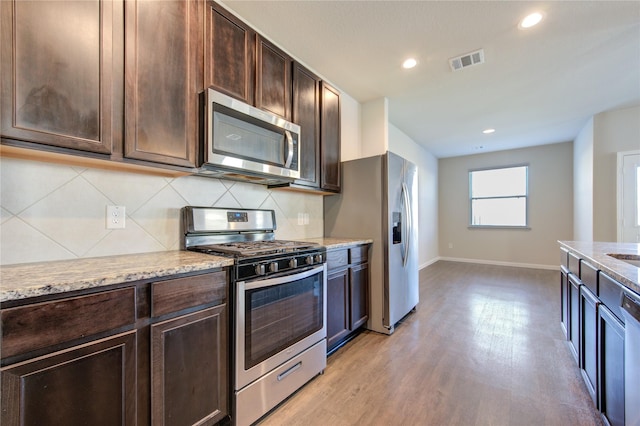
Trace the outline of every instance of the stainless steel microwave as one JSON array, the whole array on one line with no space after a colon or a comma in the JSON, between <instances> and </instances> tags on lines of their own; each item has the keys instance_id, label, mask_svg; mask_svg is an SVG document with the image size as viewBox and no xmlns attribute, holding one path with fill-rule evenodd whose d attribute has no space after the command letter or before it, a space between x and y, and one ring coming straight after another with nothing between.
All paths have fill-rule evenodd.
<instances>
[{"instance_id":1,"label":"stainless steel microwave","mask_svg":"<svg viewBox=\"0 0 640 426\"><path fill-rule=\"evenodd\" d=\"M229 96L209 88L206 95L205 120L205 138L204 163L201 169L202 174L253 181L261 183L273 183L291 181L300 177L300 126L271 113L261 110Z\"/></svg>"}]
</instances>

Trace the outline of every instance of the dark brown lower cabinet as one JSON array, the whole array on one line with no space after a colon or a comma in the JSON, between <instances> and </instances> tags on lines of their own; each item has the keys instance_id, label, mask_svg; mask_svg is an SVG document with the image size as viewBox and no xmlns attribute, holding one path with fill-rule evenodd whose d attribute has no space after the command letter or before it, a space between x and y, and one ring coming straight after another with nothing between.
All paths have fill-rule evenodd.
<instances>
[{"instance_id":1,"label":"dark brown lower cabinet","mask_svg":"<svg viewBox=\"0 0 640 426\"><path fill-rule=\"evenodd\" d=\"M347 269L343 269L339 271L328 275L327 284L327 346L328 350L332 349L345 338L349 335L350 330L349 323L349 278Z\"/></svg>"},{"instance_id":2,"label":"dark brown lower cabinet","mask_svg":"<svg viewBox=\"0 0 640 426\"><path fill-rule=\"evenodd\" d=\"M605 305L601 304L598 310L598 338L599 372L599 406L604 423L614 426L623 426L625 422L625 395L624 372L624 352L625 332L624 325Z\"/></svg>"},{"instance_id":3,"label":"dark brown lower cabinet","mask_svg":"<svg viewBox=\"0 0 640 426\"><path fill-rule=\"evenodd\" d=\"M368 316L369 272L368 263L351 266L350 271L350 329L355 330L366 323Z\"/></svg>"},{"instance_id":4,"label":"dark brown lower cabinet","mask_svg":"<svg viewBox=\"0 0 640 426\"><path fill-rule=\"evenodd\" d=\"M151 325L151 417L153 425L205 425L214 424L224 418L228 413L227 389L226 389L228 369L227 361L227 333L226 304L207 309Z\"/></svg>"},{"instance_id":5,"label":"dark brown lower cabinet","mask_svg":"<svg viewBox=\"0 0 640 426\"><path fill-rule=\"evenodd\" d=\"M365 324L368 319L369 296L369 278L368 255L369 245L362 245L351 248L334 250L327 252L328 273L327 286L327 352L332 352L343 343L353 336L358 329Z\"/></svg>"},{"instance_id":6,"label":"dark brown lower cabinet","mask_svg":"<svg viewBox=\"0 0 640 426\"><path fill-rule=\"evenodd\" d=\"M229 395L228 271L214 270L199 274L168 277L151 282L147 280L104 291L91 290L69 297L54 295L48 300L32 303L21 301L15 306L4 304L0 313L2 321L2 348L0 424L4 426L45 425L81 426L148 425L210 425L227 420L230 412Z\"/></svg>"},{"instance_id":7,"label":"dark brown lower cabinet","mask_svg":"<svg viewBox=\"0 0 640 426\"><path fill-rule=\"evenodd\" d=\"M45 424L70 426L90 425L94 426L131 425L136 424L136 331L131 331L75 347L5 367L1 371L2 395L2 413L0 418L2 426L23 425L41 425Z\"/></svg>"}]
</instances>

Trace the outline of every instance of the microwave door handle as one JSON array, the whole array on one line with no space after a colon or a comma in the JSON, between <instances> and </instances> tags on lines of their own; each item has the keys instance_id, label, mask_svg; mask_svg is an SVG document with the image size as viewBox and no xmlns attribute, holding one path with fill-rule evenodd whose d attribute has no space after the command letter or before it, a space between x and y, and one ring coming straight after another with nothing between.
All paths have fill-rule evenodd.
<instances>
[{"instance_id":1,"label":"microwave door handle","mask_svg":"<svg viewBox=\"0 0 640 426\"><path fill-rule=\"evenodd\" d=\"M291 131L285 130L284 134L286 138L287 143L286 144L286 149L285 154L286 160L284 165L287 169L288 168L290 167L293 159L294 150L294 146L293 139L290 132Z\"/></svg>"}]
</instances>

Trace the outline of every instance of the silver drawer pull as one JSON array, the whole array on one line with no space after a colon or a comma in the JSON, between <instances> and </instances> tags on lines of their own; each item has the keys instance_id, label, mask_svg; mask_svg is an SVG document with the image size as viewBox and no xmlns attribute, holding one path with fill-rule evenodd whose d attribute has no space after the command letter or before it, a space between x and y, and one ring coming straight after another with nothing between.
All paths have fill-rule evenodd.
<instances>
[{"instance_id":1,"label":"silver drawer pull","mask_svg":"<svg viewBox=\"0 0 640 426\"><path fill-rule=\"evenodd\" d=\"M282 380L292 373L299 369L302 365L302 360L279 375L277 376L277 380L280 381Z\"/></svg>"}]
</instances>

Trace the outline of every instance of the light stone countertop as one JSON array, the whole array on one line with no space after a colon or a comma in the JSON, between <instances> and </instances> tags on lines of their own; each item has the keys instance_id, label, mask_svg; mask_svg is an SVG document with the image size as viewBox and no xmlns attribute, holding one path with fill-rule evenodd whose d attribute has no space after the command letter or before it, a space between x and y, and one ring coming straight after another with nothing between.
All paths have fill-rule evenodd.
<instances>
[{"instance_id":1,"label":"light stone countertop","mask_svg":"<svg viewBox=\"0 0 640 426\"><path fill-rule=\"evenodd\" d=\"M640 244L632 243L596 242L570 241L559 241L560 245L585 260L622 284L626 287L640 294L640 268L637 267L623 261L607 255L608 254L619 254L628 259L635 260L640 260Z\"/></svg>"},{"instance_id":2,"label":"light stone countertop","mask_svg":"<svg viewBox=\"0 0 640 426\"><path fill-rule=\"evenodd\" d=\"M312 238L300 240L306 242L317 243L323 246L328 250L351 247L364 244L369 244L373 243L373 239L364 238L360 239L348 238L324 237L319 238Z\"/></svg>"},{"instance_id":3,"label":"light stone countertop","mask_svg":"<svg viewBox=\"0 0 640 426\"><path fill-rule=\"evenodd\" d=\"M167 251L149 253L75 259L71 260L10 265L0 266L0 302L66 292L162 277L191 272L201 271L233 265L233 259L188 251Z\"/></svg>"}]
</instances>

